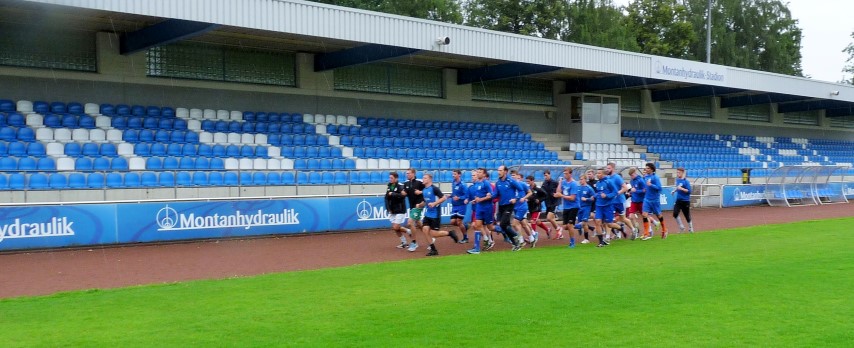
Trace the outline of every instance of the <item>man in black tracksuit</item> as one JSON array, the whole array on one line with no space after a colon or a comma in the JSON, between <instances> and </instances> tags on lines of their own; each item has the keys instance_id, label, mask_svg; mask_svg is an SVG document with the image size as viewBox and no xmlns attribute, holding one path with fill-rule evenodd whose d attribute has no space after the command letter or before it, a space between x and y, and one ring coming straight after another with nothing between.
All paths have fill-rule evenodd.
<instances>
[{"instance_id":1,"label":"man in black tracksuit","mask_svg":"<svg viewBox=\"0 0 854 348\"><path fill-rule=\"evenodd\" d=\"M554 213L557 206L560 202L560 198L554 196L556 195L558 186L558 182L552 179L549 170L544 170L544 180L541 186L542 190L546 192L546 198L545 202L546 208L546 218L553 227L547 230L547 234L548 238L552 238L551 233L552 229L560 232L560 225L557 224Z\"/></svg>"},{"instance_id":2,"label":"man in black tracksuit","mask_svg":"<svg viewBox=\"0 0 854 348\"><path fill-rule=\"evenodd\" d=\"M404 194L409 202L409 223L411 231L421 231L421 221L424 205L423 191L425 187L421 181L416 179L416 170L410 167L406 172L407 180L404 184ZM408 251L413 252L417 249L418 245L414 237L412 241L409 245Z\"/></svg>"},{"instance_id":3,"label":"man in black tracksuit","mask_svg":"<svg viewBox=\"0 0 854 348\"><path fill-rule=\"evenodd\" d=\"M389 175L389 182L387 186L387 192L384 199L385 203L385 207L389 214L389 218L392 225L392 229L402 242L396 247L401 249L408 248L409 244L404 233L405 229L401 226L406 219L406 213L405 192L403 187L398 181L398 172L391 172Z\"/></svg>"}]
</instances>

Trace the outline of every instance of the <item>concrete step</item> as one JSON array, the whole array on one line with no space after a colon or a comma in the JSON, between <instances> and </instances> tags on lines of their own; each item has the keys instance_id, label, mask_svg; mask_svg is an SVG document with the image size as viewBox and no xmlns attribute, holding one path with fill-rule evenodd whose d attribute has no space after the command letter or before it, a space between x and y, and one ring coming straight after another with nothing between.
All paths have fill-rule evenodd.
<instances>
[{"instance_id":1,"label":"concrete step","mask_svg":"<svg viewBox=\"0 0 854 348\"><path fill-rule=\"evenodd\" d=\"M540 142L559 142L568 143L570 139L569 134L547 133L530 133L532 137L532 140Z\"/></svg>"}]
</instances>

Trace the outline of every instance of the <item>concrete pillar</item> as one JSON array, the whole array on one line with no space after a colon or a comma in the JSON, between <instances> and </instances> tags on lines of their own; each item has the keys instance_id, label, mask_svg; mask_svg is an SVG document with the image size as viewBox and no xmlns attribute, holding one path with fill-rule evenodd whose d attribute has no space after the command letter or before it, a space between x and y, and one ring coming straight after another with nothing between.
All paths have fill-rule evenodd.
<instances>
[{"instance_id":1,"label":"concrete pillar","mask_svg":"<svg viewBox=\"0 0 854 348\"><path fill-rule=\"evenodd\" d=\"M471 101L472 97L472 84L465 84L461 85L457 84L457 70L447 68L442 70L444 98L449 100L462 101Z\"/></svg>"},{"instance_id":2,"label":"concrete pillar","mask_svg":"<svg viewBox=\"0 0 854 348\"><path fill-rule=\"evenodd\" d=\"M297 87L301 89L323 91L334 91L334 70L330 70L319 72L314 72L314 55L309 53L296 53L296 71Z\"/></svg>"},{"instance_id":3,"label":"concrete pillar","mask_svg":"<svg viewBox=\"0 0 854 348\"><path fill-rule=\"evenodd\" d=\"M722 122L726 122L728 119L728 108L720 108L720 103L721 99L718 97L711 97L711 107L712 119Z\"/></svg>"},{"instance_id":4,"label":"concrete pillar","mask_svg":"<svg viewBox=\"0 0 854 348\"><path fill-rule=\"evenodd\" d=\"M104 75L110 75L126 77L146 77L146 52L145 50L128 55L121 55L119 52L119 37L113 33L105 32L98 32L96 35L96 45L98 64L98 73Z\"/></svg>"}]
</instances>

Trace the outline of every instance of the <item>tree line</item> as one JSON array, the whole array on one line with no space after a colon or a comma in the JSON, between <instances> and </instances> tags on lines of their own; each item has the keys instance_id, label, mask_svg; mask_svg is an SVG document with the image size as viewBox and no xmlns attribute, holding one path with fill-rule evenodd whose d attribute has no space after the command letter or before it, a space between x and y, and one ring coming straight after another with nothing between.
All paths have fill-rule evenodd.
<instances>
[{"instance_id":1,"label":"tree line","mask_svg":"<svg viewBox=\"0 0 854 348\"><path fill-rule=\"evenodd\" d=\"M706 52L706 10L708 0L633 0L626 6L619 6L610 0L333 0L314 0L317 2L464 25L493 30L622 50L705 62ZM784 2L779 0L714 0L712 8L712 31L711 62L717 64L801 76L801 30Z\"/></svg>"}]
</instances>

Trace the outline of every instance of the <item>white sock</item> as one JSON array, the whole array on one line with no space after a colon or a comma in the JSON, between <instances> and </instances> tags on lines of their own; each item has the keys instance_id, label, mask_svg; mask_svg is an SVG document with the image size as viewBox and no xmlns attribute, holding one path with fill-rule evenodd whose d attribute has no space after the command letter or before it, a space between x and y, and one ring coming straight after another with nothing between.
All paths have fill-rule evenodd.
<instances>
[{"instance_id":1,"label":"white sock","mask_svg":"<svg viewBox=\"0 0 854 348\"><path fill-rule=\"evenodd\" d=\"M405 236L401 235L400 238L401 242L405 244L406 242L407 244L407 240Z\"/></svg>"},{"instance_id":2,"label":"white sock","mask_svg":"<svg viewBox=\"0 0 854 348\"><path fill-rule=\"evenodd\" d=\"M689 223L689 229L692 233L694 231L693 222L689 222L688 225Z\"/></svg>"},{"instance_id":3,"label":"white sock","mask_svg":"<svg viewBox=\"0 0 854 348\"><path fill-rule=\"evenodd\" d=\"M681 216L676 218L677 223L680 229L684 230L685 228L685 227L682 221Z\"/></svg>"},{"instance_id":4,"label":"white sock","mask_svg":"<svg viewBox=\"0 0 854 348\"><path fill-rule=\"evenodd\" d=\"M411 235L411 230L408 228L403 227L405 228L403 228L407 234Z\"/></svg>"}]
</instances>

